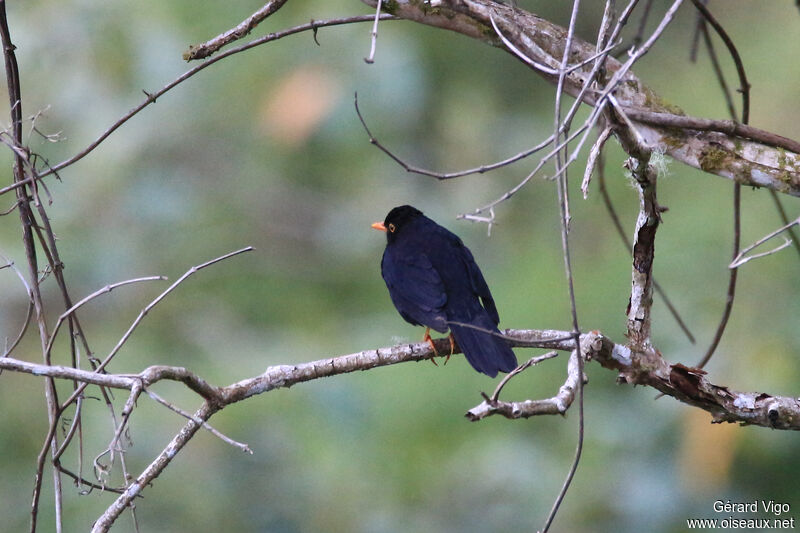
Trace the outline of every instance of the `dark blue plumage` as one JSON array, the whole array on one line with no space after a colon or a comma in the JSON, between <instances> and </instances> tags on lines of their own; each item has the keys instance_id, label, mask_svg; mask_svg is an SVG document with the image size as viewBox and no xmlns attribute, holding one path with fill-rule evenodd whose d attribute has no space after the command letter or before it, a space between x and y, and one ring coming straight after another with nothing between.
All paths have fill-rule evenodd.
<instances>
[{"instance_id":1,"label":"dark blue plumage","mask_svg":"<svg viewBox=\"0 0 800 533\"><path fill-rule=\"evenodd\" d=\"M381 270L393 303L403 318L412 325L424 325L444 334L449 329L471 365L478 371L493 377L500 371L509 372L517 366L516 357L505 340L488 332L498 333L499 316L489 288L470 251L456 235L425 216L415 208L406 205L392 209L383 223L376 223L373 227L387 231L387 244L381 263Z\"/></svg>"}]
</instances>

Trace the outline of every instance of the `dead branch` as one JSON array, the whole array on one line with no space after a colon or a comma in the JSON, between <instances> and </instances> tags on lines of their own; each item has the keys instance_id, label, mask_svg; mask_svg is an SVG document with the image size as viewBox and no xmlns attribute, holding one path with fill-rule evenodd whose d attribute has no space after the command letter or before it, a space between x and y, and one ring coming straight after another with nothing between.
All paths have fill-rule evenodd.
<instances>
[{"instance_id":1,"label":"dead branch","mask_svg":"<svg viewBox=\"0 0 800 533\"><path fill-rule=\"evenodd\" d=\"M465 414L466 418L473 422L478 421L488 416L498 414L510 419L527 418L538 415L565 414L574 401L580 373L578 362L578 350L572 350L567 369L567 378L555 396L545 399L510 402L501 401L497 399L497 392L491 397L485 398L483 402L470 410ZM523 366L530 366L535 358L527 362ZM513 375L509 374L507 378Z\"/></svg>"},{"instance_id":2,"label":"dead branch","mask_svg":"<svg viewBox=\"0 0 800 533\"><path fill-rule=\"evenodd\" d=\"M792 244L788 239L781 245L769 251L749 256L747 254L757 247L761 245L783 232L789 230L796 225L800 225L800 217L759 239L752 244L741 250L741 251L730 264L728 268L735 269L739 267L753 259L773 254Z\"/></svg>"},{"instance_id":3,"label":"dead branch","mask_svg":"<svg viewBox=\"0 0 800 533\"><path fill-rule=\"evenodd\" d=\"M222 387L213 386L185 368L158 366L150 367L135 375L104 374L67 367L30 363L7 357L0 359L0 369L62 379L75 380L84 383L131 390L140 385L144 389L161 380L181 381L206 400L200 409L191 416L182 430L103 515L97 522L93 531L106 531L117 517L147 485L164 470L175 455L208 420L212 415L227 405L279 388L288 388L295 384L331 376L412 361L420 361L435 357L436 353L428 342L387 347L299 364L269 367L263 374ZM794 398L777 396L766 393L743 393L709 382L705 371L667 362L651 346L637 352L626 346L615 344L600 333L595 331L581 336L581 351L587 360L595 360L604 367L618 371L622 382L650 386L684 403L699 407L711 413L713 422L738 422L744 425L757 425L778 429L800 430L800 401ZM576 389L580 386L578 352L569 332L553 330L504 330L503 334L513 346L566 350L572 352L568 368L568 378L556 396L545 400L529 400L517 402L484 402L469 411L467 416L474 421L493 414L500 414L512 418L565 412L573 400ZM445 338L435 341L437 351L449 350L449 341Z\"/></svg>"},{"instance_id":4,"label":"dead branch","mask_svg":"<svg viewBox=\"0 0 800 533\"><path fill-rule=\"evenodd\" d=\"M165 366L151 366L136 374L107 374L54 365L37 364L8 357L0 359L0 369L114 388L131 390L138 383L146 388L162 380L179 381L210 403L220 407L279 388L288 388L296 384L332 376L408 362L420 362L437 356L429 343L421 342L374 349L293 365L270 366L263 374L242 380L223 387L213 386L186 368ZM682 402L702 408L711 413L715 422L735 422L779 429L800 430L800 400L762 392L742 393L710 382L705 371L667 362L652 348L638 352L627 346L614 343L598 331L581 335L581 343L588 361L595 360L604 367L619 371L623 382L650 386ZM575 352L570 332L555 330L530 330L508 329L501 332L513 347L535 348ZM447 337L434 340L437 352L449 352L450 346ZM779 408L777 415L769 412L774 402ZM460 353L457 346L453 355Z\"/></svg>"},{"instance_id":5,"label":"dead branch","mask_svg":"<svg viewBox=\"0 0 800 533\"><path fill-rule=\"evenodd\" d=\"M629 159L626 165L631 172L638 187L640 203L633 244L632 285L627 314L627 336L634 349L646 349L650 344L652 296L653 290L653 267L655 255L655 236L661 217L661 210L656 201L657 172L649 162L649 157L645 160Z\"/></svg>"}]
</instances>

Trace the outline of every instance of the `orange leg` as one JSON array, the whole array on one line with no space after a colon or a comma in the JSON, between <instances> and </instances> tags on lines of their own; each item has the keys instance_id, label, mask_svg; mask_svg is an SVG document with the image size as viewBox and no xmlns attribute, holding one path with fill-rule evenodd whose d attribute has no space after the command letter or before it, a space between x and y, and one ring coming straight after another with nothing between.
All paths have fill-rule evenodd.
<instances>
[{"instance_id":1,"label":"orange leg","mask_svg":"<svg viewBox=\"0 0 800 533\"><path fill-rule=\"evenodd\" d=\"M428 327L423 337L423 342L427 341L430 345L436 357L439 355L434 342L430 335L430 328ZM438 363L431 357L431 362L438 367Z\"/></svg>"},{"instance_id":2,"label":"orange leg","mask_svg":"<svg viewBox=\"0 0 800 533\"><path fill-rule=\"evenodd\" d=\"M455 347L455 340L451 331L448 338L450 346L450 352L446 357L446 361L445 359L444 365L446 365L452 355L453 355Z\"/></svg>"}]
</instances>

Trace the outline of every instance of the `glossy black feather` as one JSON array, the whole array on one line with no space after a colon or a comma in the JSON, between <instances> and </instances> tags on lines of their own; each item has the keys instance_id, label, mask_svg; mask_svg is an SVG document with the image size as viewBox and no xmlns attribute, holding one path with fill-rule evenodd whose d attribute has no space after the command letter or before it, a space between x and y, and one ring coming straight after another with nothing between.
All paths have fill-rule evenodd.
<instances>
[{"instance_id":1,"label":"glossy black feather","mask_svg":"<svg viewBox=\"0 0 800 533\"><path fill-rule=\"evenodd\" d=\"M476 370L492 377L496 376L498 371L509 372L517 366L516 357L505 340L488 332L498 333L499 316L489 288L470 251L456 235L436 223L411 206L400 206L391 210L384 221L387 232L387 245L382 258L381 269L393 303L402 317L411 324L427 326L441 333L451 330L456 341L470 363Z\"/></svg>"}]
</instances>

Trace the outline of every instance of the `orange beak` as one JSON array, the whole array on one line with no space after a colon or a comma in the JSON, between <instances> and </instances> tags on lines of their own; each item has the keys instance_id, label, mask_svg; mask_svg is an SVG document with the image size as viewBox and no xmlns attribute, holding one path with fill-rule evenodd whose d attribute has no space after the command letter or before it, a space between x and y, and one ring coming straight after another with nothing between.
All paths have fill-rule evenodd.
<instances>
[{"instance_id":1,"label":"orange beak","mask_svg":"<svg viewBox=\"0 0 800 533\"><path fill-rule=\"evenodd\" d=\"M371 228L385 232L387 232L387 228L385 226L383 222L376 222L371 225Z\"/></svg>"}]
</instances>

